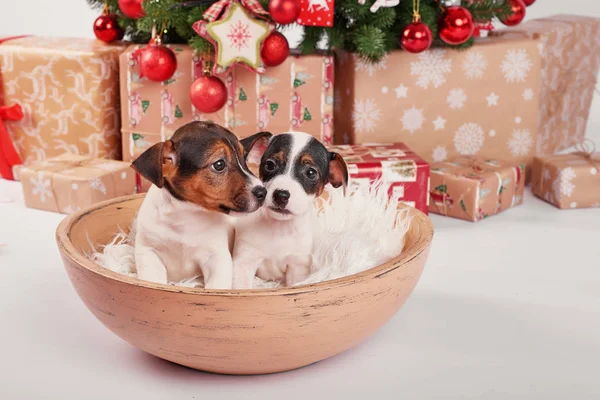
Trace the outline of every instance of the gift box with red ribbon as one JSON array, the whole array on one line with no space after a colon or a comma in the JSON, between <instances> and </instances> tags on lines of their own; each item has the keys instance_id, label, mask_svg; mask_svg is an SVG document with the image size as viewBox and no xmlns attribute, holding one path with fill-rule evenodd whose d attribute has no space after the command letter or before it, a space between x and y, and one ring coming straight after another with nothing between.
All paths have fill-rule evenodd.
<instances>
[{"instance_id":1,"label":"gift box with red ribbon","mask_svg":"<svg viewBox=\"0 0 600 400\"><path fill-rule=\"evenodd\" d=\"M341 154L347 164L349 171L349 188L350 192L375 183L386 186L390 199L415 207L426 214L428 213L430 169L426 162L403 143L395 143L393 144L373 144L351 145L330 146L329 150Z\"/></svg>"},{"instance_id":2,"label":"gift box with red ribbon","mask_svg":"<svg viewBox=\"0 0 600 400\"><path fill-rule=\"evenodd\" d=\"M121 158L118 77L118 57L125 47L117 44L108 45L97 40L87 39L25 36L0 39L0 91L4 106L0 111L0 172L5 179L13 179L11 168L22 162L27 165L66 153L98 157Z\"/></svg>"}]
</instances>

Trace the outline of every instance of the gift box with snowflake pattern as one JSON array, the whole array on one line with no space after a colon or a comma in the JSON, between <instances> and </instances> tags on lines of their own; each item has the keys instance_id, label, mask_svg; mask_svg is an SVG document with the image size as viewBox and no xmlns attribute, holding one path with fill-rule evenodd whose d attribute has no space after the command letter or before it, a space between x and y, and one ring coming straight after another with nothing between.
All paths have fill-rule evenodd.
<instances>
[{"instance_id":1,"label":"gift box with snowflake pattern","mask_svg":"<svg viewBox=\"0 0 600 400\"><path fill-rule=\"evenodd\" d=\"M67 153L98 157L121 158L119 95L119 55L127 47L119 44L106 44L98 40L74 38L59 38L30 36L4 40L0 46L0 90L4 95L4 103L8 106L19 104L23 110L23 118L6 125L15 148L24 164L28 165Z\"/></svg>"},{"instance_id":2,"label":"gift box with snowflake pattern","mask_svg":"<svg viewBox=\"0 0 600 400\"><path fill-rule=\"evenodd\" d=\"M430 212L472 221L478 221L517 205L522 205L525 182L525 165L489 159L484 159L476 157L459 157L450 161L434 163L431 166L431 183L429 207Z\"/></svg>"},{"instance_id":3,"label":"gift box with snowflake pattern","mask_svg":"<svg viewBox=\"0 0 600 400\"><path fill-rule=\"evenodd\" d=\"M18 168L16 175L22 184L25 203L27 207L67 214L79 211L98 202L136 193L136 175L128 162L94 158L76 155L65 154L58 157L48 159L42 162Z\"/></svg>"},{"instance_id":4,"label":"gift box with snowflake pattern","mask_svg":"<svg viewBox=\"0 0 600 400\"><path fill-rule=\"evenodd\" d=\"M429 187L429 165L418 155L402 142L392 144L374 144L329 146L329 150L341 154L349 169L349 192L375 183L383 185L387 188L390 199L416 208L428 215Z\"/></svg>"},{"instance_id":5,"label":"gift box with snowflake pattern","mask_svg":"<svg viewBox=\"0 0 600 400\"><path fill-rule=\"evenodd\" d=\"M581 151L568 154L555 155L543 157L535 157L532 166L532 190L534 194L561 209L578 208L600 207L600 153L586 152Z\"/></svg>"},{"instance_id":6,"label":"gift box with snowflake pattern","mask_svg":"<svg viewBox=\"0 0 600 400\"><path fill-rule=\"evenodd\" d=\"M134 52L141 46L132 45L121 56L121 89L123 160L133 160L152 144L168 139L180 126L195 120L210 120L229 129L241 138L263 130L278 133L288 131L301 131L309 133L327 145L333 142L333 79L334 67L332 55L322 54L303 56L292 55L280 66L267 68L265 74L258 74L240 66L233 67L224 75L218 76L226 85L228 96L227 104L220 110L211 114L202 114L193 107L189 96L190 88L195 79L203 75L203 61L190 47L181 45L170 46L176 54L178 66L174 76L165 82L153 82L139 76L139 66Z\"/></svg>"},{"instance_id":7,"label":"gift box with snowflake pattern","mask_svg":"<svg viewBox=\"0 0 600 400\"><path fill-rule=\"evenodd\" d=\"M459 156L477 156L530 164L534 155L551 154L580 142L584 136L600 60L600 19L572 16L557 16L550 18L530 21L511 29L493 32L489 37L478 39L473 47L464 51L434 48L419 55L397 50L376 64L371 64L346 53L339 53L336 62L335 112L334 143L404 142L428 161L439 162ZM353 110L351 119L347 117L348 110Z\"/></svg>"}]
</instances>

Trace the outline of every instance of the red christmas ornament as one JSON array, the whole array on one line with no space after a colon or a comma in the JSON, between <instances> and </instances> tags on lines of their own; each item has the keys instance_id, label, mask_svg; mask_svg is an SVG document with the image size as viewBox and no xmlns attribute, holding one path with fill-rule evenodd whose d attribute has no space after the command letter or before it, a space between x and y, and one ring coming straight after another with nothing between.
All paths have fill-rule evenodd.
<instances>
[{"instance_id":1,"label":"red christmas ornament","mask_svg":"<svg viewBox=\"0 0 600 400\"><path fill-rule=\"evenodd\" d=\"M223 107L227 100L227 90L225 85L222 80L214 76L206 75L195 80L190 88L190 100L195 108L202 113L214 113Z\"/></svg>"},{"instance_id":2,"label":"red christmas ornament","mask_svg":"<svg viewBox=\"0 0 600 400\"><path fill-rule=\"evenodd\" d=\"M429 27L424 23L418 20L408 25L404 30L400 39L400 44L403 49L411 53L419 53L428 49L432 45L433 36Z\"/></svg>"},{"instance_id":3,"label":"red christmas ornament","mask_svg":"<svg viewBox=\"0 0 600 400\"><path fill-rule=\"evenodd\" d=\"M118 4L121 11L124 15L130 18L137 19L143 17L145 14L142 5L143 0L118 0Z\"/></svg>"},{"instance_id":4,"label":"red christmas ornament","mask_svg":"<svg viewBox=\"0 0 600 400\"><path fill-rule=\"evenodd\" d=\"M511 6L512 11L511 15L501 20L502 23L508 26L513 26L518 24L522 22L525 17L526 11L526 3L522 0L508 0Z\"/></svg>"},{"instance_id":5,"label":"red christmas ornament","mask_svg":"<svg viewBox=\"0 0 600 400\"><path fill-rule=\"evenodd\" d=\"M117 20L117 16L114 14L107 14L99 16L94 22L93 28L96 38L104 42L109 43L123 38L123 30L119 26Z\"/></svg>"},{"instance_id":6,"label":"red christmas ornament","mask_svg":"<svg viewBox=\"0 0 600 400\"><path fill-rule=\"evenodd\" d=\"M536 0L524 0L524 2L527 7L532 5Z\"/></svg>"},{"instance_id":7,"label":"red christmas ornament","mask_svg":"<svg viewBox=\"0 0 600 400\"><path fill-rule=\"evenodd\" d=\"M263 41L261 49L261 57L264 64L269 67L280 65L286 60L289 55L289 44L284 35L277 31L272 31Z\"/></svg>"},{"instance_id":8,"label":"red christmas ornament","mask_svg":"<svg viewBox=\"0 0 600 400\"><path fill-rule=\"evenodd\" d=\"M282 25L286 25L294 22L299 17L301 10L301 2L296 0L270 0L269 5L269 12L272 19L277 23Z\"/></svg>"},{"instance_id":9,"label":"red christmas ornament","mask_svg":"<svg viewBox=\"0 0 600 400\"><path fill-rule=\"evenodd\" d=\"M446 9L442 15L439 27L439 37L445 42L452 45L462 44L472 37L474 29L474 25L472 15L466 8L459 6L451 6Z\"/></svg>"},{"instance_id":10,"label":"red christmas ornament","mask_svg":"<svg viewBox=\"0 0 600 400\"><path fill-rule=\"evenodd\" d=\"M147 77L150 81L162 82L167 80L173 76L177 67L177 60L172 50L162 45L156 44L152 44L140 50L139 58L140 70L140 77Z\"/></svg>"}]
</instances>

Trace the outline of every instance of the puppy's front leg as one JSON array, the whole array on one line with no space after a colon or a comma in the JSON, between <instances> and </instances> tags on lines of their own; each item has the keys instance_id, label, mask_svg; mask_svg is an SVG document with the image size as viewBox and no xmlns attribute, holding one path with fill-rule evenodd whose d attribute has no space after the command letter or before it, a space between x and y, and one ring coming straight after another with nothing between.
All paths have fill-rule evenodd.
<instances>
[{"instance_id":1,"label":"puppy's front leg","mask_svg":"<svg viewBox=\"0 0 600 400\"><path fill-rule=\"evenodd\" d=\"M161 258L152 249L142 245L136 245L135 250L135 260L137 273L139 279L152 282L164 284L168 284L167 275L167 270Z\"/></svg>"},{"instance_id":2,"label":"puppy's front leg","mask_svg":"<svg viewBox=\"0 0 600 400\"><path fill-rule=\"evenodd\" d=\"M233 289L252 289L253 285L254 278L261 261L256 259L252 260L248 258L235 258L233 265Z\"/></svg>"},{"instance_id":3,"label":"puppy's front leg","mask_svg":"<svg viewBox=\"0 0 600 400\"><path fill-rule=\"evenodd\" d=\"M201 262L201 269L204 277L205 289L231 289L233 280L233 272L232 259L230 253L219 253L210 255L203 264Z\"/></svg>"},{"instance_id":4,"label":"puppy's front leg","mask_svg":"<svg viewBox=\"0 0 600 400\"><path fill-rule=\"evenodd\" d=\"M310 274L310 270L312 259L310 255L306 256L292 256L287 260L286 281L286 286L293 286L305 280Z\"/></svg>"}]
</instances>

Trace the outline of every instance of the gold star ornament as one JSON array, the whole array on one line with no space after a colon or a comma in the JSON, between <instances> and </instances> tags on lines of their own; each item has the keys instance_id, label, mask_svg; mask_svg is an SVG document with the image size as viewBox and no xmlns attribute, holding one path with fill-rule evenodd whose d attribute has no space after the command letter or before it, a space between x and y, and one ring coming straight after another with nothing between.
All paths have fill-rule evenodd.
<instances>
[{"instance_id":1,"label":"gold star ornament","mask_svg":"<svg viewBox=\"0 0 600 400\"><path fill-rule=\"evenodd\" d=\"M241 63L253 70L259 72L264 71L260 55L260 50L262 42L271 30L271 27L266 23L249 15L245 8L238 3L233 3L224 17L220 20L212 22L207 25L207 34L214 43L217 50L216 63L220 70L224 71L236 63Z\"/></svg>"}]
</instances>

